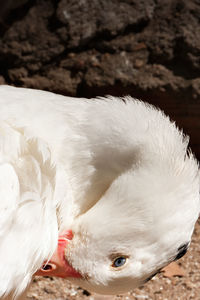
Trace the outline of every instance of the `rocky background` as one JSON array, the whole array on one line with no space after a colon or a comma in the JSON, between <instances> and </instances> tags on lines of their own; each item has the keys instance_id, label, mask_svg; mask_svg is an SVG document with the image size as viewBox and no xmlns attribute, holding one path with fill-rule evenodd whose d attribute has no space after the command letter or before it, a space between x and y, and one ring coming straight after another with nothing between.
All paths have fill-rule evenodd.
<instances>
[{"instance_id":1,"label":"rocky background","mask_svg":"<svg viewBox=\"0 0 200 300\"><path fill-rule=\"evenodd\" d=\"M191 136L191 146L200 160L200 10L200 0L28 0L0 0L0 84L6 83L11 85L48 90L67 95L82 97L91 97L110 94L120 96L129 94L135 97L143 99L160 107L171 116L184 131ZM187 299L200 299L199 293L200 271L197 273L200 263L195 259L200 253L200 247L195 234L194 238L196 242L195 246L183 261L188 272L186 276L182 278L177 277L170 279L156 279L150 282L146 287L131 294L126 295L123 299ZM28 299L98 299L84 291L67 285L63 281L49 279L35 279ZM199 232L198 226L195 232Z\"/></svg>"},{"instance_id":2,"label":"rocky background","mask_svg":"<svg viewBox=\"0 0 200 300\"><path fill-rule=\"evenodd\" d=\"M0 0L0 83L5 83L21 86L48 90L67 95L90 97L109 94L116 95L125 95L129 94L160 106L191 136L191 145L200 159L200 49L200 0L40 0Z\"/></svg>"}]
</instances>

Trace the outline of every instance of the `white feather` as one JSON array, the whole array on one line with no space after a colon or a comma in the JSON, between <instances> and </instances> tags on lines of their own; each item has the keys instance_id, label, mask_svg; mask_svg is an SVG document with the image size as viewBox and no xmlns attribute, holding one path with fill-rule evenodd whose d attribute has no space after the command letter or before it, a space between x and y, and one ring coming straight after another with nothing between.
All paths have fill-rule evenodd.
<instances>
[{"instance_id":1,"label":"white feather","mask_svg":"<svg viewBox=\"0 0 200 300\"><path fill-rule=\"evenodd\" d=\"M188 140L162 112L149 105L129 97L122 99L111 97L87 100L65 97L42 91L1 86L0 91L0 227L1 242L0 249L0 298L14 292L15 296L23 292L28 285L34 272L41 266L44 260L50 258L56 247L58 232L70 228L74 231L74 237L69 247L68 258L71 263L87 280L76 280L78 284L101 293L113 293L122 292L141 284L147 276L173 259L179 246L190 241L195 222L198 216L200 207L199 198L199 176L198 165L192 154L187 155ZM111 266L111 257L120 253L130 257L126 266L117 272Z\"/></svg>"}]
</instances>

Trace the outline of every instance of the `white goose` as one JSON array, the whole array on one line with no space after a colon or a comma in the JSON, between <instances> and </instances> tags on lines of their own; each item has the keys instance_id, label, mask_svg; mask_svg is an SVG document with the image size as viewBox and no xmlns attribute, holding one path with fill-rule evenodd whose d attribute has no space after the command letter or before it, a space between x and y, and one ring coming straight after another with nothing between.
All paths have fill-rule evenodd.
<instances>
[{"instance_id":1,"label":"white goose","mask_svg":"<svg viewBox=\"0 0 200 300\"><path fill-rule=\"evenodd\" d=\"M186 253L200 208L199 193L199 176L198 165L192 154L187 152L188 140L162 112L149 105L129 97L121 99L114 97L101 98L88 100L66 97L42 91L4 86L0 86L0 93L0 269L0 298L9 295L19 295L26 289L34 273L45 263L45 267L36 273L40 275L52 275L64 277L91 291L108 294L122 293L143 283L162 267Z\"/></svg>"}]
</instances>

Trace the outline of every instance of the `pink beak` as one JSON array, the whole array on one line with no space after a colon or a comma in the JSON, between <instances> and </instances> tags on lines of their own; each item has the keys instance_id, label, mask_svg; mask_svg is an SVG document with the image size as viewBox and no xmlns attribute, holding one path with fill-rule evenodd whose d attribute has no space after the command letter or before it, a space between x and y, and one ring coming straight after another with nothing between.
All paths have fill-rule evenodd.
<instances>
[{"instance_id":1,"label":"pink beak","mask_svg":"<svg viewBox=\"0 0 200 300\"><path fill-rule=\"evenodd\" d=\"M44 263L41 269L38 270L35 274L35 275L40 276L53 276L65 278L70 277L80 278L82 277L80 273L75 270L68 262L65 257L65 253L67 246L68 242L73 239L73 234L71 230L68 230L63 234L59 236L57 249L55 251L52 257L51 257L50 261Z\"/></svg>"}]
</instances>

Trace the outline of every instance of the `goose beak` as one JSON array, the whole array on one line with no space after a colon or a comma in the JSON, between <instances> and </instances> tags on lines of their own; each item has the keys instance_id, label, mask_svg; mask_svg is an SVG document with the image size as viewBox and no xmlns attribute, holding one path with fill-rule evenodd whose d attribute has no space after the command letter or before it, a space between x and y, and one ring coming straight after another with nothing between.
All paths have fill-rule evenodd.
<instances>
[{"instance_id":1,"label":"goose beak","mask_svg":"<svg viewBox=\"0 0 200 300\"><path fill-rule=\"evenodd\" d=\"M67 250L67 245L73 237L71 230L70 230L59 236L58 243L58 245L53 255L49 261L43 263L43 266L33 275L42 276L50 276L55 277L53 276L64 278L72 277L76 278L80 278L82 277L80 273L73 268L66 259L65 254Z\"/></svg>"}]
</instances>

